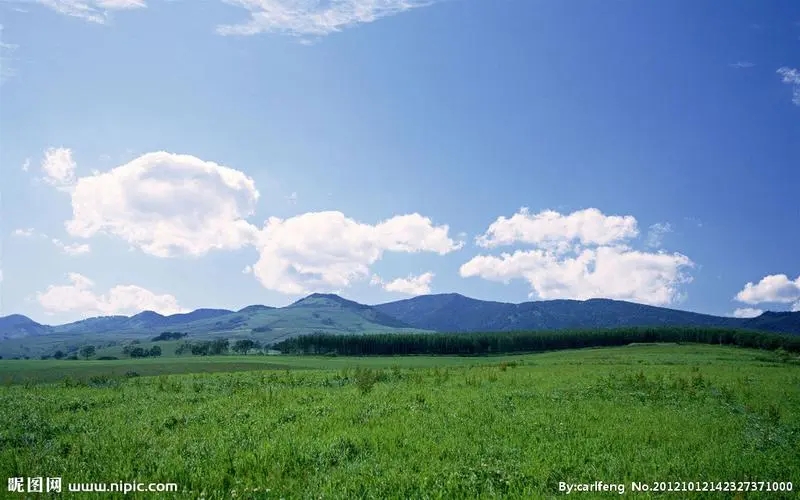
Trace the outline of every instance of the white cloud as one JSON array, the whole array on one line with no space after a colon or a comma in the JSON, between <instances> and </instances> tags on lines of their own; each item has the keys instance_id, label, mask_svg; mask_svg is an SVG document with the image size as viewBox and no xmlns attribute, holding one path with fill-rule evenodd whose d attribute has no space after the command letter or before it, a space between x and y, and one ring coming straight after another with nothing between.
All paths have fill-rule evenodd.
<instances>
[{"instance_id":1,"label":"white cloud","mask_svg":"<svg viewBox=\"0 0 800 500\"><path fill-rule=\"evenodd\" d=\"M337 290L369 275L369 266L381 258L384 252L432 252L442 255L461 248L464 244L449 238L447 225L434 225L431 220L418 214L399 215L374 225L360 223L339 212L306 213L283 220L273 217L260 229L245 220L253 213L259 195L254 182L242 172L188 155L157 152L146 154L110 171L77 178L71 191L73 217L64 224L70 236L84 238L105 234L120 238L132 247L158 257L201 256L214 249L229 250L253 246L259 251L258 263L241 271L246 274L252 272L264 287L289 294ZM63 250L74 254L89 251L88 247L60 245Z\"/></svg>"},{"instance_id":2,"label":"white cloud","mask_svg":"<svg viewBox=\"0 0 800 500\"><path fill-rule=\"evenodd\" d=\"M649 229L646 240L646 246L653 248L657 248L661 247L665 235L673 231L670 223L655 223L649 227Z\"/></svg>"},{"instance_id":3,"label":"white cloud","mask_svg":"<svg viewBox=\"0 0 800 500\"><path fill-rule=\"evenodd\" d=\"M242 269L242 274L252 274L253 270L252 266L248 265Z\"/></svg>"},{"instance_id":4,"label":"white cloud","mask_svg":"<svg viewBox=\"0 0 800 500\"><path fill-rule=\"evenodd\" d=\"M26 158L21 168L22 168L22 171L26 172L29 170L31 162L30 158Z\"/></svg>"},{"instance_id":5,"label":"white cloud","mask_svg":"<svg viewBox=\"0 0 800 500\"><path fill-rule=\"evenodd\" d=\"M80 244L76 243L70 244L66 244L58 239L52 239L51 242L65 254L72 256L80 255L84 254L89 253L91 249L89 244Z\"/></svg>"},{"instance_id":6,"label":"white cloud","mask_svg":"<svg viewBox=\"0 0 800 500\"><path fill-rule=\"evenodd\" d=\"M794 304L793 305L791 311L794 312L800 312L800 301L799 301Z\"/></svg>"},{"instance_id":7,"label":"white cloud","mask_svg":"<svg viewBox=\"0 0 800 500\"><path fill-rule=\"evenodd\" d=\"M778 303L791 303L800 300L800 275L796 280L792 281L784 274L777 275L769 275L763 278L756 284L748 282L742 290L736 295L735 300L749 304L756 304L769 302Z\"/></svg>"},{"instance_id":8,"label":"white cloud","mask_svg":"<svg viewBox=\"0 0 800 500\"><path fill-rule=\"evenodd\" d=\"M296 192L292 192L289 196L286 197L286 200L291 204L296 204L298 196Z\"/></svg>"},{"instance_id":9,"label":"white cloud","mask_svg":"<svg viewBox=\"0 0 800 500\"><path fill-rule=\"evenodd\" d=\"M729 65L731 67L737 69L746 69L751 68L755 66L755 64L749 61L738 61L735 63L733 63Z\"/></svg>"},{"instance_id":10,"label":"white cloud","mask_svg":"<svg viewBox=\"0 0 800 500\"><path fill-rule=\"evenodd\" d=\"M547 210L532 215L525 206L521 210L510 218L502 216L490 225L486 233L476 239L478 245L485 248L490 248L517 243L523 243L539 245L561 245L573 242L601 245L609 244L637 236L638 232L636 219L631 216L606 216L600 210L593 208L577 211L565 216L555 211Z\"/></svg>"},{"instance_id":11,"label":"white cloud","mask_svg":"<svg viewBox=\"0 0 800 500\"><path fill-rule=\"evenodd\" d=\"M525 279L533 289L531 295L543 299L571 298L582 300L599 297L626 300L655 305L665 305L678 301L681 296L677 286L690 282L691 278L683 273L683 268L692 266L690 259L682 254L650 253L635 251L623 246L584 249L572 256L547 250L516 251L512 254L504 253L499 257L491 256L478 256L461 266L460 273L463 278L477 276L489 280L507 283L514 279Z\"/></svg>"},{"instance_id":12,"label":"white cloud","mask_svg":"<svg viewBox=\"0 0 800 500\"><path fill-rule=\"evenodd\" d=\"M119 285L112 288L105 294L99 295L92 291L94 284L89 278L77 273L69 273L68 278L71 284L67 285L51 285L43 292L36 293L37 302L49 313L68 312L78 312L88 315L99 314L103 315L126 314L133 314L146 310L151 310L163 314L173 314L186 311L178 305L175 297L167 294L159 295L141 287L133 285Z\"/></svg>"},{"instance_id":13,"label":"white cloud","mask_svg":"<svg viewBox=\"0 0 800 500\"><path fill-rule=\"evenodd\" d=\"M733 312L733 316L739 318L752 318L761 315L764 311L760 309L752 308L738 308Z\"/></svg>"},{"instance_id":14,"label":"white cloud","mask_svg":"<svg viewBox=\"0 0 800 500\"><path fill-rule=\"evenodd\" d=\"M108 20L109 12L117 10L127 10L145 8L146 4L145 0L35 0L41 4L56 11L61 14L78 18L94 23L103 24Z\"/></svg>"},{"instance_id":15,"label":"white cloud","mask_svg":"<svg viewBox=\"0 0 800 500\"><path fill-rule=\"evenodd\" d=\"M374 225L358 222L336 211L303 214L283 220L274 217L267 220L258 245L260 258L253 268L254 275L265 288L288 294L303 294L315 291L335 291L369 276L369 267L381 258L385 251L410 253L421 252L432 252L443 255L461 248L463 243L452 240L448 235L449 229L447 225L435 226L430 219L417 214L396 216Z\"/></svg>"},{"instance_id":16,"label":"white cloud","mask_svg":"<svg viewBox=\"0 0 800 500\"><path fill-rule=\"evenodd\" d=\"M359 24L368 23L415 8L431 5L436 0L222 0L228 4L244 8L250 13L249 20L238 24L217 26L217 32L222 35L251 35L270 32L287 33L300 36L323 36Z\"/></svg>"},{"instance_id":17,"label":"white cloud","mask_svg":"<svg viewBox=\"0 0 800 500\"><path fill-rule=\"evenodd\" d=\"M383 281L379 276L373 275L370 281L370 285L381 285L385 291L400 293L414 296L428 294L432 291L430 286L435 274L431 272L427 272L416 276L410 275L406 278L398 278L389 282Z\"/></svg>"},{"instance_id":18,"label":"white cloud","mask_svg":"<svg viewBox=\"0 0 800 500\"><path fill-rule=\"evenodd\" d=\"M72 152L69 148L49 148L45 153L41 166L44 176L44 181L53 186L61 188L70 188L75 183L75 172L76 164L72 156Z\"/></svg>"},{"instance_id":19,"label":"white cloud","mask_svg":"<svg viewBox=\"0 0 800 500\"><path fill-rule=\"evenodd\" d=\"M782 67L777 70L777 72L781 77L783 83L793 86L793 95L792 102L796 105L800 106L800 70L786 67Z\"/></svg>"},{"instance_id":20,"label":"white cloud","mask_svg":"<svg viewBox=\"0 0 800 500\"><path fill-rule=\"evenodd\" d=\"M160 257L182 255L201 256L214 249L237 249L254 242L258 230L244 219L252 214L259 195L253 180L240 171L188 155L156 152L146 154L107 172L79 178L72 193L73 218L65 224L70 236L88 238L98 233L106 233L120 238L148 254Z\"/></svg>"},{"instance_id":21,"label":"white cloud","mask_svg":"<svg viewBox=\"0 0 800 500\"><path fill-rule=\"evenodd\" d=\"M498 256L478 255L460 267L461 277L476 277L506 283L516 279L524 279L532 288L531 296L543 299L569 298L582 300L599 297L627 300L656 305L664 305L680 301L683 296L678 288L692 280L684 271L694 265L687 256L677 253L651 253L633 250L624 241L638 236L637 221L633 216L606 216L596 209L581 210L566 216L550 210L533 215L524 209L509 219L500 216L478 240L480 246L489 247L519 243L532 244L536 248L529 250L519 250Z\"/></svg>"},{"instance_id":22,"label":"white cloud","mask_svg":"<svg viewBox=\"0 0 800 500\"><path fill-rule=\"evenodd\" d=\"M36 231L32 228L28 228L22 229L23 228L19 228L15 230L14 229L13 234L14 236L23 237L30 237L34 236L35 232Z\"/></svg>"}]
</instances>

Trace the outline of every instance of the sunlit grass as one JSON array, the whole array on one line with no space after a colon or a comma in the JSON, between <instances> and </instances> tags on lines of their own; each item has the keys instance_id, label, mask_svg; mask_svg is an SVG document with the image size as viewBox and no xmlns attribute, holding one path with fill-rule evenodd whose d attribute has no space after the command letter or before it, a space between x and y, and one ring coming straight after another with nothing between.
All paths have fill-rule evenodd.
<instances>
[{"instance_id":1,"label":"sunlit grass","mask_svg":"<svg viewBox=\"0 0 800 500\"><path fill-rule=\"evenodd\" d=\"M66 481L177 482L190 498L295 498L464 498L468 497L547 498L558 495L558 482L620 482L641 481L792 481L800 487L800 368L759 351L708 346L633 346L494 358L319 358L257 357L292 369L265 370L269 365L251 364L249 372L125 377L90 370L54 384L9 385L0 390L0 471L6 476L61 476ZM230 366L221 358L204 360L206 366ZM135 360L138 372L158 360ZM762 493L746 498L782 498L780 493ZM719 494L694 493L690 498L720 498ZM93 362L60 362L91 368Z\"/></svg>"}]
</instances>

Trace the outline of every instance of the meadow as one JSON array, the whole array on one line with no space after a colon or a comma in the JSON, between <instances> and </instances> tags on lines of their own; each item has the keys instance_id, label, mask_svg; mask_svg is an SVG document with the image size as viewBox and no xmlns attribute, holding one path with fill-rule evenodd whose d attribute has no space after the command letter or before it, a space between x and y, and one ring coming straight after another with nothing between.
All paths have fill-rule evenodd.
<instances>
[{"instance_id":1,"label":"meadow","mask_svg":"<svg viewBox=\"0 0 800 500\"><path fill-rule=\"evenodd\" d=\"M713 492L631 493L631 482L759 482L792 482L795 490L800 486L800 365L773 352L726 346L654 344L484 357L432 357L234 356L100 361L0 360L0 472L7 477L62 477L64 482L167 482L179 484L178 498L546 498L565 495L558 483L623 483L626 495L641 498L794 498L797 492L751 492L742 494ZM571 493L583 498L615 498L619 493ZM156 494L139 493L126 498L155 498Z\"/></svg>"}]
</instances>

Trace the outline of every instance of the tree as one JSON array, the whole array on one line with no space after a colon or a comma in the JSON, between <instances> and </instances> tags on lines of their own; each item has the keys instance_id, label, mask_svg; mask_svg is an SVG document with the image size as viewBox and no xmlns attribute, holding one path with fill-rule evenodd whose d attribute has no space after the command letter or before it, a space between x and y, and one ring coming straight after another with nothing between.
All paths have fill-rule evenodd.
<instances>
[{"instance_id":1,"label":"tree","mask_svg":"<svg viewBox=\"0 0 800 500\"><path fill-rule=\"evenodd\" d=\"M80 355L86 359L88 360L91 357L95 355L96 349L94 345L89 345L82 347L80 350Z\"/></svg>"},{"instance_id":2,"label":"tree","mask_svg":"<svg viewBox=\"0 0 800 500\"><path fill-rule=\"evenodd\" d=\"M240 339L235 342L232 348L234 352L242 354L247 354L248 351L256 348L256 342L250 339Z\"/></svg>"},{"instance_id":3,"label":"tree","mask_svg":"<svg viewBox=\"0 0 800 500\"><path fill-rule=\"evenodd\" d=\"M148 357L150 353L150 351L145 349L141 347L135 347L130 350L129 356L132 358L141 358Z\"/></svg>"},{"instance_id":4,"label":"tree","mask_svg":"<svg viewBox=\"0 0 800 500\"><path fill-rule=\"evenodd\" d=\"M212 341L209 347L209 354L214 355L227 354L229 347L229 339L218 339L213 341Z\"/></svg>"},{"instance_id":5,"label":"tree","mask_svg":"<svg viewBox=\"0 0 800 500\"><path fill-rule=\"evenodd\" d=\"M152 341L161 341L178 340L188 335L187 333L176 332L172 332L166 331L153 338Z\"/></svg>"},{"instance_id":6,"label":"tree","mask_svg":"<svg viewBox=\"0 0 800 500\"><path fill-rule=\"evenodd\" d=\"M149 353L151 357L156 357L161 356L162 352L161 347L157 345L153 345L155 346L152 346Z\"/></svg>"},{"instance_id":7,"label":"tree","mask_svg":"<svg viewBox=\"0 0 800 500\"><path fill-rule=\"evenodd\" d=\"M53 358L58 359L62 359L65 357L65 353L63 351L59 350L58 350L53 354Z\"/></svg>"},{"instance_id":8,"label":"tree","mask_svg":"<svg viewBox=\"0 0 800 500\"><path fill-rule=\"evenodd\" d=\"M181 355L187 352L191 352L192 344L189 342L183 341L175 350L175 354L177 355Z\"/></svg>"},{"instance_id":9,"label":"tree","mask_svg":"<svg viewBox=\"0 0 800 500\"><path fill-rule=\"evenodd\" d=\"M200 342L191 344L190 351L193 355L199 355L204 356L209 354L210 342Z\"/></svg>"}]
</instances>

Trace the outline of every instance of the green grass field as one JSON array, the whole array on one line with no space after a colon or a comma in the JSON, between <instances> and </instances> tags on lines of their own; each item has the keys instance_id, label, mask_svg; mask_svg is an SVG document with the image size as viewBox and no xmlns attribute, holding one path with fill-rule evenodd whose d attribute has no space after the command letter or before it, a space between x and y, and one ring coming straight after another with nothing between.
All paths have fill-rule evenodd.
<instances>
[{"instance_id":1,"label":"green grass field","mask_svg":"<svg viewBox=\"0 0 800 500\"><path fill-rule=\"evenodd\" d=\"M800 489L800 367L768 352L729 347L693 345L641 345L616 348L575 350L499 357L442 357L368 358L268 356L87 361L0 361L0 454L0 471L7 477L62 477L64 482L177 482L184 498L550 498L560 496L559 483L623 483L626 495L641 498L659 497L652 493L631 493L631 482L788 481ZM665 498L734 498L734 493L670 492ZM743 498L794 498L797 492L744 493ZM571 493L582 498L619 498L619 493ZM127 498L154 498L159 495L142 493ZM141 377L124 377L133 370Z\"/></svg>"}]
</instances>

